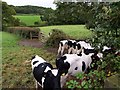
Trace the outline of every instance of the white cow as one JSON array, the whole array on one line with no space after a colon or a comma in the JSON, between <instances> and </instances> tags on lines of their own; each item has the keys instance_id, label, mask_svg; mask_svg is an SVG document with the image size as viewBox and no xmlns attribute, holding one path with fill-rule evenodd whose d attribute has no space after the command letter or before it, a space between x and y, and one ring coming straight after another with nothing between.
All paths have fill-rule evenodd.
<instances>
[{"instance_id":1,"label":"white cow","mask_svg":"<svg viewBox=\"0 0 120 90\"><path fill-rule=\"evenodd\" d=\"M32 56L32 61L31 62L33 75L36 81L36 88L38 89L40 85L44 90L52 89L50 90L57 90L55 89L60 90L61 90L60 78L61 76L58 69L54 69L51 64L47 62L42 58L37 55L33 57Z\"/></svg>"}]
</instances>

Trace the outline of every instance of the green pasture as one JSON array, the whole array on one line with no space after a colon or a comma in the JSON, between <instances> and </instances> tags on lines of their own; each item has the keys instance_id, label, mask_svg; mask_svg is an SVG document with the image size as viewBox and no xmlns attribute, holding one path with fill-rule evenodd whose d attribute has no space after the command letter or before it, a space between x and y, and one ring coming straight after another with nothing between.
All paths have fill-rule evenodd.
<instances>
[{"instance_id":1,"label":"green pasture","mask_svg":"<svg viewBox=\"0 0 120 90\"><path fill-rule=\"evenodd\" d=\"M41 20L39 15L14 15L14 17L20 19L20 21L24 23L28 26L34 26L34 22L40 22Z\"/></svg>"},{"instance_id":2,"label":"green pasture","mask_svg":"<svg viewBox=\"0 0 120 90\"><path fill-rule=\"evenodd\" d=\"M2 51L2 88L35 88L35 82L33 77L32 72L30 61L32 57L32 56L37 55L38 55L42 57L52 64L55 65L55 54L51 53L48 52L48 51L41 49L43 48L39 48L27 47L18 45L18 41L19 43L20 38L12 34L11 34L4 32L0 32L0 38L2 34L2 46L3 44Z\"/></svg>"},{"instance_id":3,"label":"green pasture","mask_svg":"<svg viewBox=\"0 0 120 90\"><path fill-rule=\"evenodd\" d=\"M60 25L56 26L50 26L40 27L41 31L47 36L48 36L48 33L51 32L52 29L59 29L66 33L68 35L74 38L75 39L84 39L91 38L93 34L92 32L85 27L85 25Z\"/></svg>"}]
</instances>

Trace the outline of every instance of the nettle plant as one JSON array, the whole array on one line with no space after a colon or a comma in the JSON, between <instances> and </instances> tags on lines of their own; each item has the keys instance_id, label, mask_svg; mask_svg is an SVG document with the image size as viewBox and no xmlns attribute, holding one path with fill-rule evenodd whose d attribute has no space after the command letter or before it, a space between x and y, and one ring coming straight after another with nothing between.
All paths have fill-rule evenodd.
<instances>
[{"instance_id":1,"label":"nettle plant","mask_svg":"<svg viewBox=\"0 0 120 90\"><path fill-rule=\"evenodd\" d=\"M95 35L93 39L91 40L93 44L93 46L101 52L103 46L107 46L112 48L113 52L106 54L108 55L103 54L103 62L106 63L105 69L104 67L103 69L106 73L107 74L110 72L114 73L115 72L120 72L118 71L120 68L120 56L115 56L115 52L118 50L120 50L120 29L117 33L117 35L116 37L116 32L113 31L115 30L112 30L108 29L110 30L103 28L96 28L94 32L95 32ZM98 47L99 45L99 49Z\"/></svg>"},{"instance_id":2,"label":"nettle plant","mask_svg":"<svg viewBox=\"0 0 120 90\"><path fill-rule=\"evenodd\" d=\"M92 71L88 74L80 73L75 76L76 79L68 81L66 84L69 89L73 89L80 88L85 89L88 88L86 89L91 88L102 88L104 83L104 79L107 78L105 76L105 72L103 71L99 71L95 70L93 71Z\"/></svg>"}]
</instances>

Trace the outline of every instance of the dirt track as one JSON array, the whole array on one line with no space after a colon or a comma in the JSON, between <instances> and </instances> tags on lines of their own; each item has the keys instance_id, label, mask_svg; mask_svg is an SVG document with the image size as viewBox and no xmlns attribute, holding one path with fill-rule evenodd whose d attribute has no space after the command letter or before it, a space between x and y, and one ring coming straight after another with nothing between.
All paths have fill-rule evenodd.
<instances>
[{"instance_id":1,"label":"dirt track","mask_svg":"<svg viewBox=\"0 0 120 90\"><path fill-rule=\"evenodd\" d=\"M38 48L44 48L44 43L43 43L38 40L34 39L33 40L27 39L23 39L25 40L21 40L19 43L19 45L24 46L28 46ZM57 54L57 48L45 48L45 50L47 50L49 52Z\"/></svg>"},{"instance_id":2,"label":"dirt track","mask_svg":"<svg viewBox=\"0 0 120 90\"><path fill-rule=\"evenodd\" d=\"M36 40L32 39L34 40L25 39L23 41L22 39L19 43L19 45L25 46L29 46L38 48L42 48L44 46L43 43L42 43L38 40Z\"/></svg>"}]
</instances>

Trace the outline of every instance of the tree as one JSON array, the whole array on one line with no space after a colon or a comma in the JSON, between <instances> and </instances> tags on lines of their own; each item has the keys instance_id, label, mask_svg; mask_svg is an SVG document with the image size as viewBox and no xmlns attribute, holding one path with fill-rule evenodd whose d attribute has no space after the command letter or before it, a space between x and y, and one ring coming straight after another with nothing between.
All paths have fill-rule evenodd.
<instances>
[{"instance_id":1,"label":"tree","mask_svg":"<svg viewBox=\"0 0 120 90\"><path fill-rule=\"evenodd\" d=\"M96 34L96 38L94 40L96 39L99 44L101 43L101 45L115 46L114 47L114 48L119 49L120 47L119 43L120 41L119 42L120 38L120 8L119 4L120 2L115 2L117 3L101 3L96 7L94 7L94 15L93 13L94 19L94 23L93 23L95 26L95 30L94 30Z\"/></svg>"},{"instance_id":2,"label":"tree","mask_svg":"<svg viewBox=\"0 0 120 90\"><path fill-rule=\"evenodd\" d=\"M87 15L86 17L87 13L86 15L88 8L89 8L88 3L84 3L80 2L76 3L70 2L65 2L61 3L63 2L58 2L57 4L56 2L57 8L55 12L55 16L56 14L57 19L60 23L61 24L85 24L85 23L87 19L86 20Z\"/></svg>"},{"instance_id":3,"label":"tree","mask_svg":"<svg viewBox=\"0 0 120 90\"><path fill-rule=\"evenodd\" d=\"M19 25L19 20L14 18L12 15L15 15L16 13L14 9L8 6L6 2L2 2L2 26L4 31L5 27L12 26Z\"/></svg>"}]
</instances>

